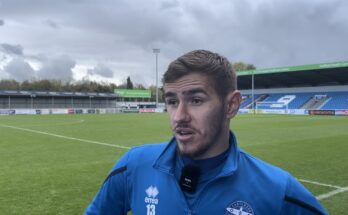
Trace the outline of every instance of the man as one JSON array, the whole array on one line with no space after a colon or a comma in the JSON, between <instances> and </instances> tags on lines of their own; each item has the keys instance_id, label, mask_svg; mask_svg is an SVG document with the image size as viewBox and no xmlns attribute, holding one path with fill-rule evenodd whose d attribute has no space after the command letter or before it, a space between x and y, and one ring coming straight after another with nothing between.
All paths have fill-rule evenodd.
<instances>
[{"instance_id":1,"label":"man","mask_svg":"<svg viewBox=\"0 0 348 215\"><path fill-rule=\"evenodd\" d=\"M187 53L171 63L163 78L165 99L174 136L172 140L167 143L148 145L133 148L117 162L94 199L87 209L85 214L111 214L120 215L132 211L133 215L143 214L150 215L213 214L238 215L319 214L327 214L312 194L308 191L288 173L280 169L255 158L238 148L235 136L230 130L230 120L237 114L242 97L237 89L236 75L227 59L215 53L203 50L198 50Z\"/></svg>"}]
</instances>

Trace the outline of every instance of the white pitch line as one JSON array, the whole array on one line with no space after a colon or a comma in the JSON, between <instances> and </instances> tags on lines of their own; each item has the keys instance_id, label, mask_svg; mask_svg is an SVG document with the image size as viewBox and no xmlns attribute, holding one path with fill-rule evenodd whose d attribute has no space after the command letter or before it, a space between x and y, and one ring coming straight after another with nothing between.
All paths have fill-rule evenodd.
<instances>
[{"instance_id":1,"label":"white pitch line","mask_svg":"<svg viewBox=\"0 0 348 215\"><path fill-rule=\"evenodd\" d=\"M348 191L348 187L342 187L344 188L340 188L327 193L326 193L316 196L317 199L320 200L326 199L337 194L341 193L346 192Z\"/></svg>"},{"instance_id":2,"label":"white pitch line","mask_svg":"<svg viewBox=\"0 0 348 215\"><path fill-rule=\"evenodd\" d=\"M320 200L326 199L331 197L335 195L343 192L347 192L348 191L348 187L342 187L334 185L321 183L319 182L308 180L302 179L298 179L299 181L316 185L328 187L332 188L336 188L335 190L316 196L317 199Z\"/></svg>"},{"instance_id":3,"label":"white pitch line","mask_svg":"<svg viewBox=\"0 0 348 215\"><path fill-rule=\"evenodd\" d=\"M339 186L328 184L326 184L314 181L303 179L298 179L299 181L307 183L314 184L316 185L329 187L338 189L342 189L344 188Z\"/></svg>"},{"instance_id":4,"label":"white pitch line","mask_svg":"<svg viewBox=\"0 0 348 215\"><path fill-rule=\"evenodd\" d=\"M84 139L77 138L65 136L57 134L51 133L35 130L24 128L13 126L6 125L0 124L1 127L9 128L19 130L35 133L40 134L51 136L64 139L73 140L83 142L91 143L101 145L118 148L125 149L130 149L130 147L122 146L123 145L112 144L95 141Z\"/></svg>"}]
</instances>

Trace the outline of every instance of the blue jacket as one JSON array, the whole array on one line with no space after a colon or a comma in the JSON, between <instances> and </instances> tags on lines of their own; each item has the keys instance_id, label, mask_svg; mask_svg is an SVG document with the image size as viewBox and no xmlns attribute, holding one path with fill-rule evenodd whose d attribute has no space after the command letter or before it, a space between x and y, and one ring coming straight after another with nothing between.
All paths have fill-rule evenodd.
<instances>
[{"instance_id":1,"label":"blue jacket","mask_svg":"<svg viewBox=\"0 0 348 215\"><path fill-rule=\"evenodd\" d=\"M90 215L94 214L111 215L125 215L131 210L133 215L180 215L184 214L209 215L213 214L238 215L294 215L298 214L309 215L316 215L327 214L313 195L288 173L278 168L264 162L244 152L237 147L234 135L231 133L230 143L231 141L230 153L220 173L205 186L190 209L174 173L176 150L176 142L174 137L169 143L139 146L129 150L116 164L92 202L86 210L85 214Z\"/></svg>"}]
</instances>

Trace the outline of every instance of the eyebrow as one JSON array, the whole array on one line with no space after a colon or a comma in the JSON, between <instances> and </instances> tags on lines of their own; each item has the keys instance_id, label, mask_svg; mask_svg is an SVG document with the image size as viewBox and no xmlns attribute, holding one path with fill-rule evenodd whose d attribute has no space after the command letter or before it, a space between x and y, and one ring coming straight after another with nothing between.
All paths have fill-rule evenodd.
<instances>
[{"instance_id":1,"label":"eyebrow","mask_svg":"<svg viewBox=\"0 0 348 215\"><path fill-rule=\"evenodd\" d=\"M196 93L201 93L205 95L208 95L206 91L204 89L200 88L193 88L195 89L191 89L187 91L185 91L182 93L186 96L189 95L198 94ZM177 94L173 92L169 92L171 91L165 93L165 97L175 97Z\"/></svg>"},{"instance_id":2,"label":"eyebrow","mask_svg":"<svg viewBox=\"0 0 348 215\"><path fill-rule=\"evenodd\" d=\"M166 92L164 95L164 97L175 97L176 95L176 93L172 92Z\"/></svg>"}]
</instances>

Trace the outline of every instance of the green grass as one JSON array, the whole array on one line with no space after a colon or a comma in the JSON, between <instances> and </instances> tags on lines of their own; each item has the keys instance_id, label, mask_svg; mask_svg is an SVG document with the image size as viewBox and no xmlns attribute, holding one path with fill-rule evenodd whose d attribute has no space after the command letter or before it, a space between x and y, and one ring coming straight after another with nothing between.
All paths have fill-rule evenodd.
<instances>
[{"instance_id":1,"label":"green grass","mask_svg":"<svg viewBox=\"0 0 348 215\"><path fill-rule=\"evenodd\" d=\"M81 214L92 199L115 162L126 150L86 142L68 139L6 127L4 125L23 128L70 137L105 143L122 145L130 147L147 143L167 141L171 134L168 121L168 117L164 114L120 114L116 115L58 115L36 116L0 116L0 214ZM231 128L235 131L240 147L252 154L273 164L281 167L292 173L295 177L343 187L348 187L348 117L311 116L241 115L232 121ZM348 192L344 192L321 201L330 214L345 214L348 210ZM316 195L330 192L336 188L327 187L305 183L303 184Z\"/></svg>"}]
</instances>

